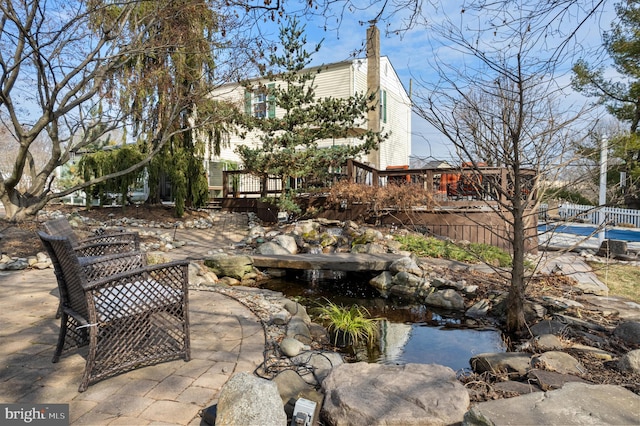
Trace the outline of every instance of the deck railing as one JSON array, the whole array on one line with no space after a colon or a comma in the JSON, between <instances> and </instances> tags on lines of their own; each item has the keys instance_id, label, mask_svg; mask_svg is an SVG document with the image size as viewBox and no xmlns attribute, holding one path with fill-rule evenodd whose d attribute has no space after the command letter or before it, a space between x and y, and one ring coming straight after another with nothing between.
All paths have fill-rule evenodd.
<instances>
[{"instance_id":1,"label":"deck railing","mask_svg":"<svg viewBox=\"0 0 640 426\"><path fill-rule=\"evenodd\" d=\"M352 182L378 186L407 183L420 185L424 190L432 194L433 198L438 201L452 201L505 200L512 186L511 178L505 168L491 167L479 167L406 169L378 170L368 165L349 159L346 166L346 174L337 173L330 177L328 182L323 182L325 189L332 183L346 178ZM282 180L278 177L265 174L257 175L241 170L223 171L223 197L239 196L244 197L264 197L282 193ZM534 170L523 170L524 186L523 197L527 197L533 189L535 174ZM318 188L318 182L308 182L303 179L296 179L289 183L292 188L303 191L310 186Z\"/></svg>"}]
</instances>

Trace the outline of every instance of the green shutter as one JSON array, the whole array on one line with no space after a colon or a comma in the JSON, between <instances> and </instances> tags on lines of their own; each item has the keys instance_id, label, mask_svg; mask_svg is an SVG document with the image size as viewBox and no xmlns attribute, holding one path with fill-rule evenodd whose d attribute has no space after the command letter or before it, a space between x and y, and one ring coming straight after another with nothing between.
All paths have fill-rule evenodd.
<instances>
[{"instance_id":1,"label":"green shutter","mask_svg":"<svg viewBox=\"0 0 640 426\"><path fill-rule=\"evenodd\" d=\"M268 105L268 118L275 118L276 112L275 95L273 94L275 86L275 83L269 83L267 87L268 87L267 101Z\"/></svg>"},{"instance_id":2,"label":"green shutter","mask_svg":"<svg viewBox=\"0 0 640 426\"><path fill-rule=\"evenodd\" d=\"M382 122L385 123L387 122L387 94L386 90L381 90L380 93L380 117Z\"/></svg>"},{"instance_id":3,"label":"green shutter","mask_svg":"<svg viewBox=\"0 0 640 426\"><path fill-rule=\"evenodd\" d=\"M252 115L251 105L252 101L252 92L248 90L245 89L244 98L244 102L245 114L248 115Z\"/></svg>"}]
</instances>

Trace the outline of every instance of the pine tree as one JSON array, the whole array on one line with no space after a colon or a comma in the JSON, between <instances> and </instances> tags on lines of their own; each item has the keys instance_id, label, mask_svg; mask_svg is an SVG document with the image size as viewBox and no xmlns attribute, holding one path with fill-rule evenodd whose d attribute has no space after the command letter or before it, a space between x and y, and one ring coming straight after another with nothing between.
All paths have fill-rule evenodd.
<instances>
[{"instance_id":1,"label":"pine tree","mask_svg":"<svg viewBox=\"0 0 640 426\"><path fill-rule=\"evenodd\" d=\"M387 136L380 133L362 129L371 99L370 94L359 93L347 98L316 98L314 81L321 68L308 69L312 55L320 49L319 43L313 52L308 52L305 47L307 43L303 26L294 18L290 18L280 29L281 50L273 52L269 58L269 71L263 80L268 83L260 85L257 90L262 92L267 104L263 116L257 117L249 110L239 113L235 123L247 131L257 131L260 144L254 148L243 144L237 149L246 170L258 174L264 173L281 177L282 183L281 205L286 203L291 207L287 197L290 179L304 178L308 182L324 182L331 171L339 170L347 160L367 153L378 146ZM343 138L354 135L360 142L354 145L335 145L328 147L320 147L318 141ZM245 86L247 96L252 96L257 89L250 81ZM276 110L283 112L276 117Z\"/></svg>"},{"instance_id":2,"label":"pine tree","mask_svg":"<svg viewBox=\"0 0 640 426\"><path fill-rule=\"evenodd\" d=\"M622 80L605 78L605 67L593 68L584 60L578 61L573 67L573 76L572 83L574 88L587 96L598 98L598 102L606 107L607 111L622 122L628 124L628 133L612 135L609 141L613 156L623 160L609 167L609 172L626 172L626 184L620 188L626 205L631 208L640 208L640 135L639 131L640 119L640 32L640 1L631 0L616 5L617 20L613 22L611 30L603 35L605 49L612 60L615 68Z\"/></svg>"}]
</instances>

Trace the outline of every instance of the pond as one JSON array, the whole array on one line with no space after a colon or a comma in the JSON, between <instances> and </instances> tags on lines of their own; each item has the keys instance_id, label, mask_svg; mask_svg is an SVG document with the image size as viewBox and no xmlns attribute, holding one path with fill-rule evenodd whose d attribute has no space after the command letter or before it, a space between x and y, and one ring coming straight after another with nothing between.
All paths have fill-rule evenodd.
<instances>
[{"instance_id":1,"label":"pond","mask_svg":"<svg viewBox=\"0 0 640 426\"><path fill-rule=\"evenodd\" d=\"M439 311L423 305L413 304L396 297L383 298L367 281L372 277L367 274L348 275L344 273L327 271L292 271L284 278L273 279L264 283L261 287L281 292L289 298L296 299L309 310L330 301L347 307L355 304L366 307L372 317L383 318L380 330L380 345L370 356L370 362L389 364L422 363L427 364L434 363L447 366L457 371L470 369L469 359L476 354L487 352L502 352L506 350L500 331L493 329L477 329L469 328L464 325L465 317L459 313Z\"/></svg>"}]
</instances>

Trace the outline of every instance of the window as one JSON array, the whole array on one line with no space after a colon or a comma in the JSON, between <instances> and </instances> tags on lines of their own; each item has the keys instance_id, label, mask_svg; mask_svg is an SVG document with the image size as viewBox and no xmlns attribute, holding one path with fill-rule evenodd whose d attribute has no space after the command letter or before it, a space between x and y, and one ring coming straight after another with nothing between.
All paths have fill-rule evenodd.
<instances>
[{"instance_id":1,"label":"window","mask_svg":"<svg viewBox=\"0 0 640 426\"><path fill-rule=\"evenodd\" d=\"M223 179L223 163L219 162L209 162L209 171L208 178L209 182L208 183L210 187L222 187Z\"/></svg>"},{"instance_id":2,"label":"window","mask_svg":"<svg viewBox=\"0 0 640 426\"><path fill-rule=\"evenodd\" d=\"M251 115L257 118L275 118L275 100L273 95L268 93L275 87L275 83L269 83L267 88L261 87L252 91L248 90L245 91L245 114Z\"/></svg>"},{"instance_id":3,"label":"window","mask_svg":"<svg viewBox=\"0 0 640 426\"><path fill-rule=\"evenodd\" d=\"M386 90L380 90L380 120L383 124L387 122L387 94Z\"/></svg>"}]
</instances>

